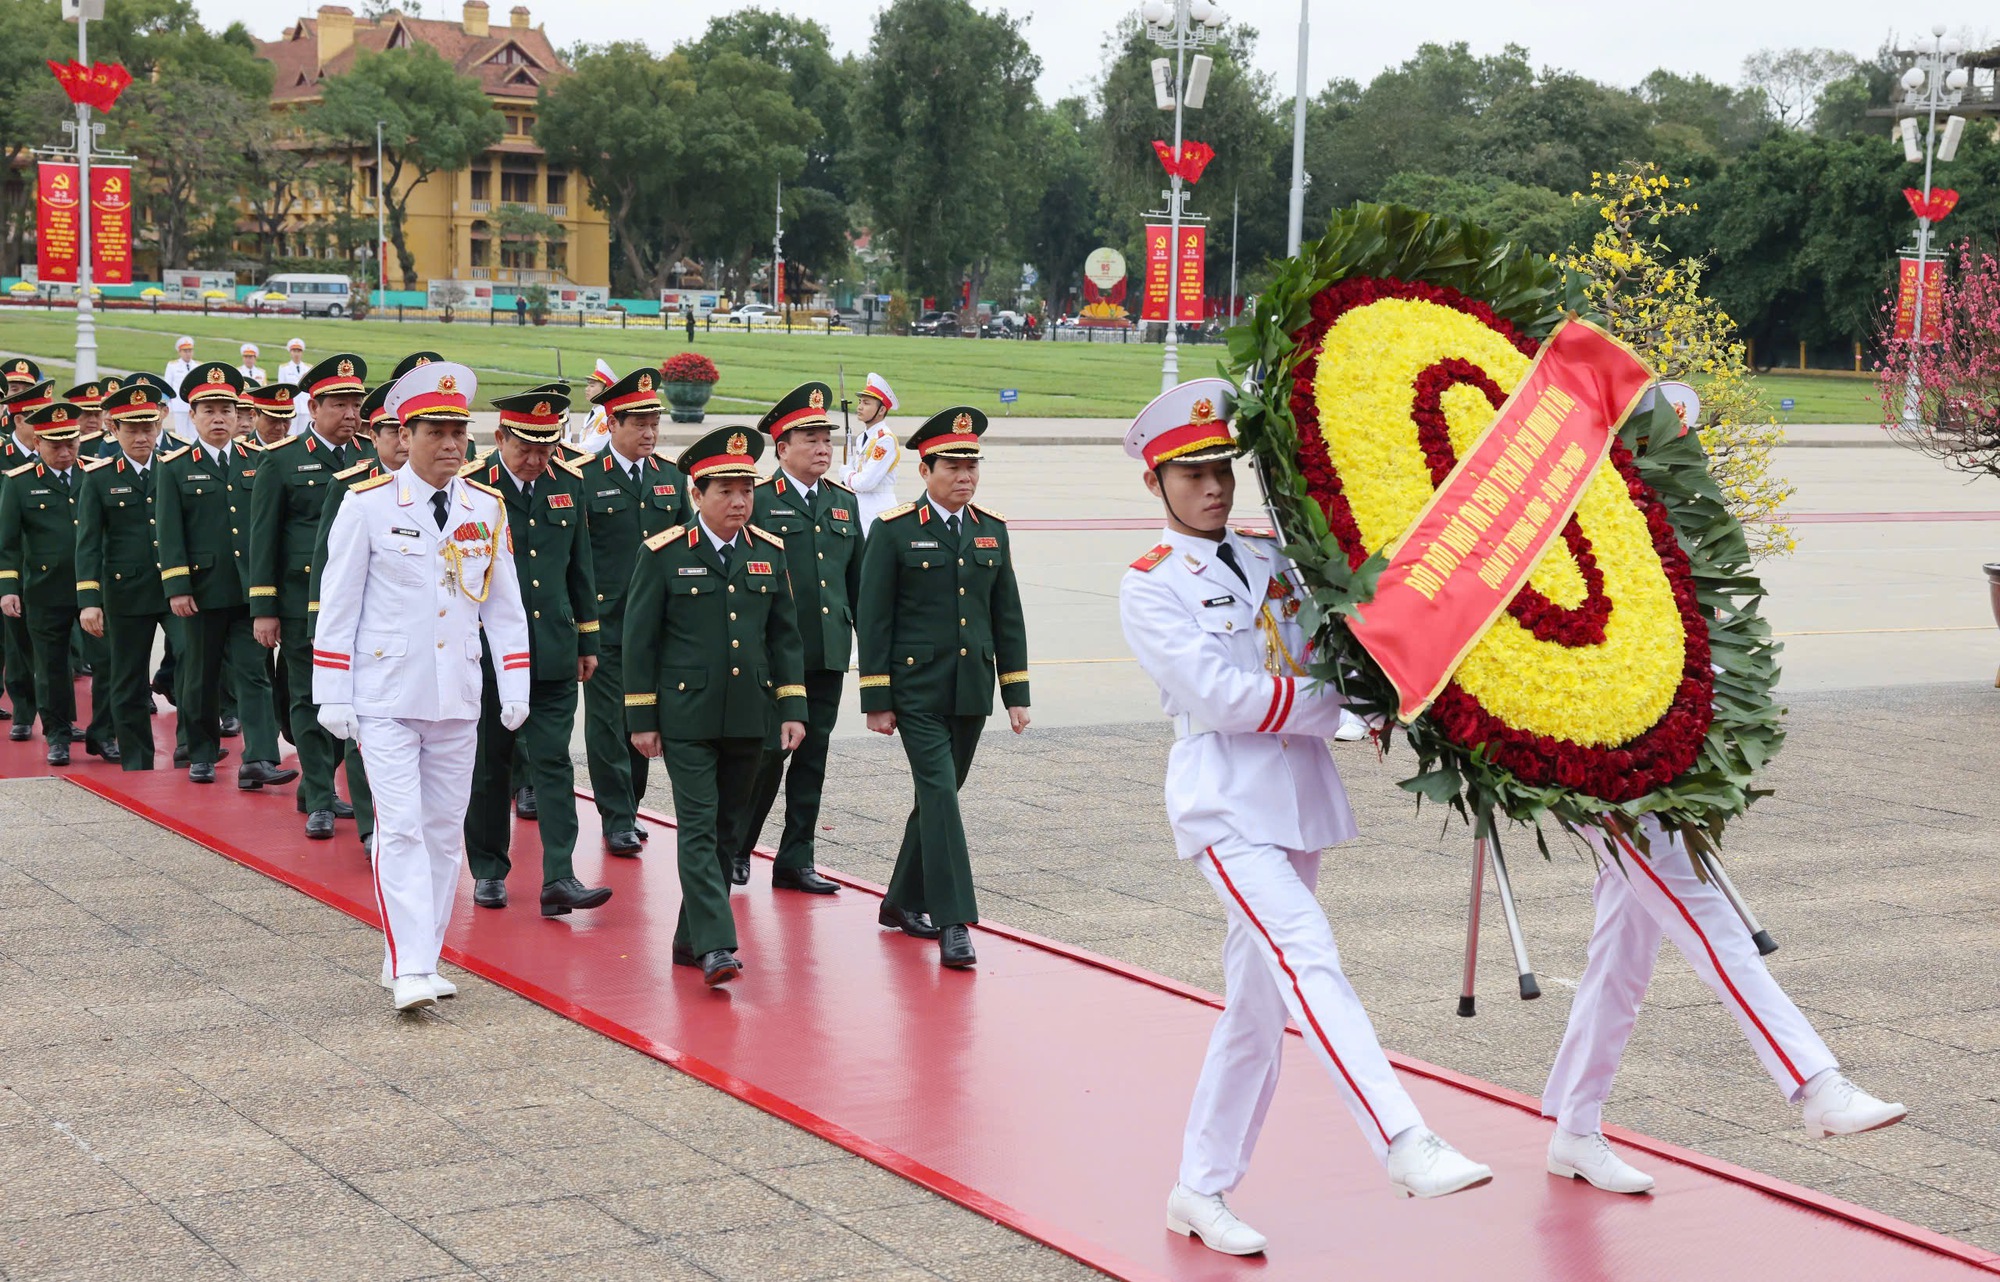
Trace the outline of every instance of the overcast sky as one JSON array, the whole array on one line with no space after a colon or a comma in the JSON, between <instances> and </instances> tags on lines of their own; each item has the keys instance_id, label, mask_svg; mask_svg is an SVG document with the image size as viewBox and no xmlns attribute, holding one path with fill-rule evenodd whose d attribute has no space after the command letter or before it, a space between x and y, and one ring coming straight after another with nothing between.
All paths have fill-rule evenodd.
<instances>
[{"instance_id":1,"label":"overcast sky","mask_svg":"<svg viewBox=\"0 0 2000 1282\"><path fill-rule=\"evenodd\" d=\"M1929 8L1845 0L1678 0L1666 6L1621 6L1596 0L1430 0L1396 3L1317 0L1312 5L1309 83L1315 93L1335 75L1361 80L1406 58L1420 43L1465 40L1479 53L1494 53L1509 42L1527 46L1536 65L1570 69L1613 84L1631 85L1661 65L1734 83L1745 55L1764 47L1825 46L1866 55L1888 36L1943 23L1956 33L1973 38L1992 28L1991 7L1958 0L1933 0ZM712 16L747 6L727 0L527 0L534 23L545 25L557 46L639 36L659 51L700 32ZM1109 0L974 0L1026 19L1029 40L1044 63L1041 91L1050 98L1086 89L1099 71L1103 35L1133 4ZM1298 0L1227 0L1225 12L1259 30L1258 60L1287 93L1296 75ZM816 18L828 28L837 51L864 51L883 0L761 0L761 6ZM272 39L295 17L318 7L293 0L196 0L205 21L217 27L241 19L261 38ZM459 17L460 0L408 0L425 17ZM505 24L512 0L489 0L495 26Z\"/></svg>"}]
</instances>

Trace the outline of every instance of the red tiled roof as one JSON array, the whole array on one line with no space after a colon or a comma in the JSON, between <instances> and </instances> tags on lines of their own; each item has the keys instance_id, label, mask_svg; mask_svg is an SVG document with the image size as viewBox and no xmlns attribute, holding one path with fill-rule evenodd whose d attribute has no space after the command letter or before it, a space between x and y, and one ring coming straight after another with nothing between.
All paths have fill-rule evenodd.
<instances>
[{"instance_id":1,"label":"red tiled roof","mask_svg":"<svg viewBox=\"0 0 2000 1282\"><path fill-rule=\"evenodd\" d=\"M276 67L272 99L276 103L319 97L319 80L350 71L358 54L418 43L429 45L463 74L475 76L490 96L533 99L540 84L568 72L541 26L523 29L495 24L484 37L470 36L459 22L394 15L379 20L353 19L353 44L322 66L318 63L319 18L303 17L277 40L257 43L258 54ZM509 46L516 52L508 59Z\"/></svg>"}]
</instances>

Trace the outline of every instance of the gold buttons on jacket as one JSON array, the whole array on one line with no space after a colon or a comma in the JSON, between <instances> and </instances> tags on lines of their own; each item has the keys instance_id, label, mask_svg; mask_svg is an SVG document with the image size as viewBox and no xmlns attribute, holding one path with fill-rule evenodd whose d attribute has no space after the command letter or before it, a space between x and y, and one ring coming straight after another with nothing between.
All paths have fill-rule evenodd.
<instances>
[{"instance_id":1,"label":"gold buttons on jacket","mask_svg":"<svg viewBox=\"0 0 2000 1282\"><path fill-rule=\"evenodd\" d=\"M533 612L533 617L538 620L541 616L541 612L537 610Z\"/></svg>"},{"instance_id":2,"label":"gold buttons on jacket","mask_svg":"<svg viewBox=\"0 0 2000 1282\"><path fill-rule=\"evenodd\" d=\"M830 608L822 606L822 614L824 615L830 613Z\"/></svg>"},{"instance_id":3,"label":"gold buttons on jacket","mask_svg":"<svg viewBox=\"0 0 2000 1282\"><path fill-rule=\"evenodd\" d=\"M966 656L968 652L967 649L962 647L959 652L962 657Z\"/></svg>"},{"instance_id":4,"label":"gold buttons on jacket","mask_svg":"<svg viewBox=\"0 0 2000 1282\"><path fill-rule=\"evenodd\" d=\"M732 610L729 614L729 618L732 622L737 620L737 613Z\"/></svg>"},{"instance_id":5,"label":"gold buttons on jacket","mask_svg":"<svg viewBox=\"0 0 2000 1282\"><path fill-rule=\"evenodd\" d=\"M727 590L728 592L733 594L736 589L734 585L728 585Z\"/></svg>"},{"instance_id":6,"label":"gold buttons on jacket","mask_svg":"<svg viewBox=\"0 0 2000 1282\"><path fill-rule=\"evenodd\" d=\"M731 648L734 649L740 648L740 639L731 638Z\"/></svg>"},{"instance_id":7,"label":"gold buttons on jacket","mask_svg":"<svg viewBox=\"0 0 2000 1282\"><path fill-rule=\"evenodd\" d=\"M677 690L683 692L687 689L685 682L677 684Z\"/></svg>"},{"instance_id":8,"label":"gold buttons on jacket","mask_svg":"<svg viewBox=\"0 0 2000 1282\"><path fill-rule=\"evenodd\" d=\"M959 623L961 627L968 626L967 619L961 617Z\"/></svg>"},{"instance_id":9,"label":"gold buttons on jacket","mask_svg":"<svg viewBox=\"0 0 2000 1282\"><path fill-rule=\"evenodd\" d=\"M441 650L445 648L445 642L441 640L437 644L437 648Z\"/></svg>"},{"instance_id":10,"label":"gold buttons on jacket","mask_svg":"<svg viewBox=\"0 0 2000 1282\"><path fill-rule=\"evenodd\" d=\"M731 671L731 675L734 676L740 675L740 668L732 667Z\"/></svg>"},{"instance_id":11,"label":"gold buttons on jacket","mask_svg":"<svg viewBox=\"0 0 2000 1282\"><path fill-rule=\"evenodd\" d=\"M539 587L539 579L535 579L531 581L531 586L535 587Z\"/></svg>"},{"instance_id":12,"label":"gold buttons on jacket","mask_svg":"<svg viewBox=\"0 0 2000 1282\"><path fill-rule=\"evenodd\" d=\"M915 662L914 656L910 656L906 658L906 666L913 666Z\"/></svg>"}]
</instances>

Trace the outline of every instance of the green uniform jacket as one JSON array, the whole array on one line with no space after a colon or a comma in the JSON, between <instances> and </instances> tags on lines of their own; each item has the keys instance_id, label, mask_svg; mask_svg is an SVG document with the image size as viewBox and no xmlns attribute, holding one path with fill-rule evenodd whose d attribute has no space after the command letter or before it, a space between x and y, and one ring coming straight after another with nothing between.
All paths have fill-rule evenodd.
<instances>
[{"instance_id":1,"label":"green uniform jacket","mask_svg":"<svg viewBox=\"0 0 2000 1282\"><path fill-rule=\"evenodd\" d=\"M307 607L308 635L316 631L321 580L328 551L331 529L342 499L357 484L385 471L378 457L372 455L335 474L327 486L323 511L312 553Z\"/></svg>"},{"instance_id":2,"label":"green uniform jacket","mask_svg":"<svg viewBox=\"0 0 2000 1282\"><path fill-rule=\"evenodd\" d=\"M305 619L312 596L311 575L328 492L336 473L371 455L373 450L360 436L350 442L347 464L336 465L326 444L310 431L261 450L251 499L248 538L249 601L253 617Z\"/></svg>"},{"instance_id":3,"label":"green uniform jacket","mask_svg":"<svg viewBox=\"0 0 2000 1282\"><path fill-rule=\"evenodd\" d=\"M245 604L247 583L242 515L248 511L251 487L258 465L257 455L239 440L228 444L224 469L214 467L205 448L183 446L158 459L154 508L161 581L167 596L189 594L200 609L219 609Z\"/></svg>"},{"instance_id":4,"label":"green uniform jacket","mask_svg":"<svg viewBox=\"0 0 2000 1282\"><path fill-rule=\"evenodd\" d=\"M10 471L23 465L40 461L38 451L32 448L24 449L17 444L11 424L11 416L6 416L5 434L0 434L0 473Z\"/></svg>"},{"instance_id":5,"label":"green uniform jacket","mask_svg":"<svg viewBox=\"0 0 2000 1282\"><path fill-rule=\"evenodd\" d=\"M51 470L39 462L13 468L0 479L0 595L19 593L27 609L76 609L76 560L75 493L82 485L85 474L73 464L70 484L66 489Z\"/></svg>"},{"instance_id":6,"label":"green uniform jacket","mask_svg":"<svg viewBox=\"0 0 2000 1282\"><path fill-rule=\"evenodd\" d=\"M600 626L591 545L585 525L582 472L575 465L557 459L534 484L532 499L526 498L494 454L483 465L470 463L460 473L482 482L503 495L523 606L528 616L533 680L574 680L579 656L596 657L600 651Z\"/></svg>"},{"instance_id":7,"label":"green uniform jacket","mask_svg":"<svg viewBox=\"0 0 2000 1282\"><path fill-rule=\"evenodd\" d=\"M991 511L970 504L964 511L960 537L955 541L928 500L883 512L870 532L863 557L858 615L860 699L863 712L889 711L954 715L991 715L996 671L1005 707L1030 706L1025 623L1004 520Z\"/></svg>"},{"instance_id":8,"label":"green uniform jacket","mask_svg":"<svg viewBox=\"0 0 2000 1282\"><path fill-rule=\"evenodd\" d=\"M97 607L116 615L156 615L167 610L156 554L154 517L156 484L160 474L157 458L141 473L121 452L118 458L89 465L77 500L77 599L79 608Z\"/></svg>"},{"instance_id":9,"label":"green uniform jacket","mask_svg":"<svg viewBox=\"0 0 2000 1282\"><path fill-rule=\"evenodd\" d=\"M757 485L751 521L783 539L793 574L791 585L802 638L806 671L846 671L851 657L854 604L859 597L863 533L853 492L822 477L810 506L789 478L779 472Z\"/></svg>"},{"instance_id":10,"label":"green uniform jacket","mask_svg":"<svg viewBox=\"0 0 2000 1282\"><path fill-rule=\"evenodd\" d=\"M641 544L648 538L690 519L688 483L679 469L652 456L645 460L644 480L636 487L627 473L618 468L607 445L600 458L588 458L580 464L599 616L609 616L627 591Z\"/></svg>"},{"instance_id":11,"label":"green uniform jacket","mask_svg":"<svg viewBox=\"0 0 2000 1282\"><path fill-rule=\"evenodd\" d=\"M744 527L726 578L719 558L698 524L691 528L674 527L647 540L634 571L624 622L626 715L629 733L657 731L667 740L768 739L780 721L806 721L807 703L802 653L782 540L753 526Z\"/></svg>"}]
</instances>

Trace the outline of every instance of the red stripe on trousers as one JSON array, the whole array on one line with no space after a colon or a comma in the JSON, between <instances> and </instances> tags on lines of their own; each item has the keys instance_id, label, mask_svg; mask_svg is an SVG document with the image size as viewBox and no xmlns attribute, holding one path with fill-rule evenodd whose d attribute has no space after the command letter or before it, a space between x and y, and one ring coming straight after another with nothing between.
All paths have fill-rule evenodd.
<instances>
[{"instance_id":1,"label":"red stripe on trousers","mask_svg":"<svg viewBox=\"0 0 2000 1282\"><path fill-rule=\"evenodd\" d=\"M380 836L379 831L375 836L371 865L376 900L388 946L392 980L398 976L397 952L390 920L380 883Z\"/></svg>"},{"instance_id":2,"label":"red stripe on trousers","mask_svg":"<svg viewBox=\"0 0 2000 1282\"><path fill-rule=\"evenodd\" d=\"M1756 1013L1742 996L1726 972L1714 948L1693 915L1648 865L1624 835L1614 834L1616 839L1658 889L1675 907L1700 940L1711 962L1728 991L1751 1022L1763 1036L1797 1084L1803 1085L1805 1079Z\"/></svg>"},{"instance_id":3,"label":"red stripe on trousers","mask_svg":"<svg viewBox=\"0 0 2000 1282\"><path fill-rule=\"evenodd\" d=\"M1282 952L1232 881L1210 846L1206 852L1232 897L1265 940L1291 983L1299 1004L1319 1041L1352 1092L1363 1105L1386 1145L1391 1141L1374 1110L1335 1051L1306 1000L1298 979Z\"/></svg>"},{"instance_id":4,"label":"red stripe on trousers","mask_svg":"<svg viewBox=\"0 0 2000 1282\"><path fill-rule=\"evenodd\" d=\"M1257 732L1263 732L1269 729L1273 717L1277 711L1283 695L1283 682L1281 678L1273 677L1274 686L1270 703L1265 716L1257 728Z\"/></svg>"}]
</instances>

